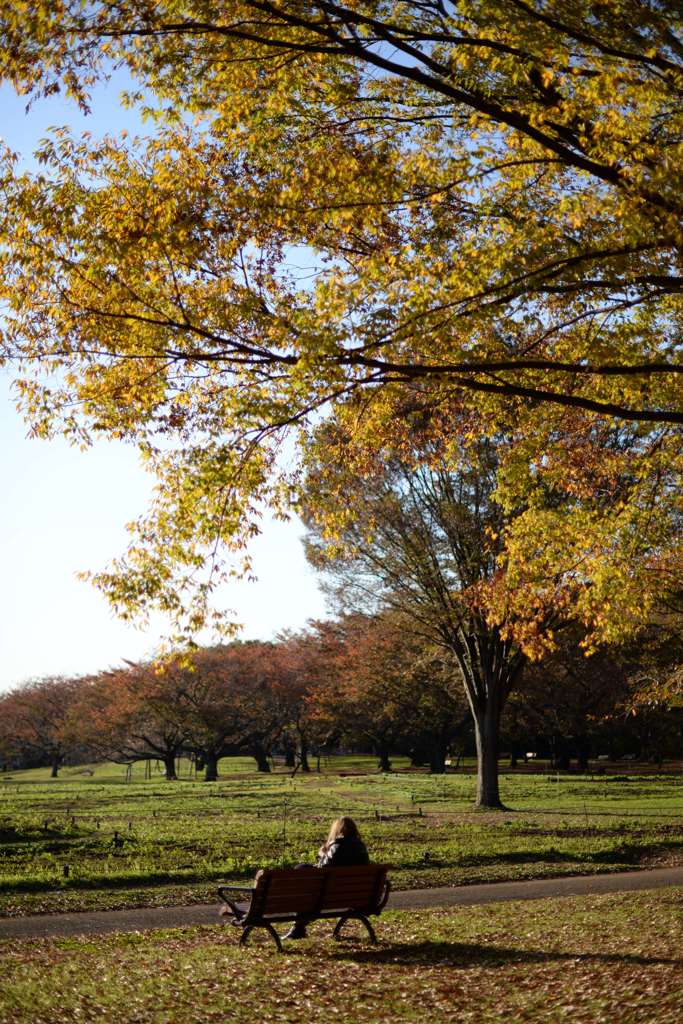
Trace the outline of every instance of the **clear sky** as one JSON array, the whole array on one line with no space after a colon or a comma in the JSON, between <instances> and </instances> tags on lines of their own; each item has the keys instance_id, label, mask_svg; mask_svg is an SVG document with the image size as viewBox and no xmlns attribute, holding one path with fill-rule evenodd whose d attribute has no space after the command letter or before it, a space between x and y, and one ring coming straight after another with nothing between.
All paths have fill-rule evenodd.
<instances>
[{"instance_id":1,"label":"clear sky","mask_svg":"<svg viewBox=\"0 0 683 1024\"><path fill-rule=\"evenodd\" d=\"M100 569L124 550L128 539L123 525L144 511L153 481L140 467L135 449L119 443L99 443L85 454L59 440L49 442L27 439L27 427L16 411L10 383L11 373L0 369L0 432L3 487L0 499L0 557L1 561L0 616L4 638L0 671L0 691L33 676L86 673L151 654L165 629L161 620L145 633L116 619L99 593L75 577L80 569ZM257 582L236 582L221 595L221 606L229 604L244 627L243 637L267 639L281 629L302 627L308 618L325 615L324 601L302 552L300 524L264 520L262 534L252 547ZM39 102L26 115L25 102L5 86L0 86L0 137L30 165L30 154L49 126L69 124L76 133L86 129L95 135L120 129L139 130L130 112L121 110L117 101L120 81L94 95L92 116L86 118L59 97Z\"/></svg>"}]
</instances>

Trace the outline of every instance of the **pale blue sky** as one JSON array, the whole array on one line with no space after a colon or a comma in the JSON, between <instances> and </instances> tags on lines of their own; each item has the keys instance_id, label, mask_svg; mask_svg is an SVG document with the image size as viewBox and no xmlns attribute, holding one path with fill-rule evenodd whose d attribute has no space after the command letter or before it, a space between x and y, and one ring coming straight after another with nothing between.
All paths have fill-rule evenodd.
<instances>
[{"instance_id":1,"label":"pale blue sky","mask_svg":"<svg viewBox=\"0 0 683 1024\"><path fill-rule=\"evenodd\" d=\"M116 443L100 443L84 454L61 440L47 442L27 439L27 427L15 410L7 371L0 370L0 428L3 492L0 508L0 553L3 581L0 591L0 619L4 634L0 691L35 675L86 673L118 664L124 658L134 660L152 652L165 629L161 620L145 633L114 618L105 600L91 587L75 578L78 570L102 568L124 549L128 538L123 525L144 511L152 480L140 467L135 449ZM310 618L325 615L324 601L304 557L300 541L301 525L267 520L252 550L257 583L237 582L221 595L220 606L229 605L245 628L242 636L268 638L282 628L299 628ZM25 101L5 86L0 86L0 137L30 163L30 154L49 126L70 124L74 131L113 132L125 126L132 131L139 130L130 112L119 109L117 84L94 95L92 116L85 118L59 97L39 102L25 115Z\"/></svg>"}]
</instances>

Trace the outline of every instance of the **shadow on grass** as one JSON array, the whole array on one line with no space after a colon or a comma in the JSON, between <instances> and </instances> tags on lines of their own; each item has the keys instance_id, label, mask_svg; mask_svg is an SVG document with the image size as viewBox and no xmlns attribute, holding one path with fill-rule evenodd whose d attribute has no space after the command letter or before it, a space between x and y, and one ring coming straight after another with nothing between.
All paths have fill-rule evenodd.
<instances>
[{"instance_id":1,"label":"shadow on grass","mask_svg":"<svg viewBox=\"0 0 683 1024\"><path fill-rule=\"evenodd\" d=\"M337 960L351 960L358 963L404 966L444 966L468 968L474 966L502 967L514 963L545 963L560 962L650 966L683 966L683 959L671 959L625 954L546 951L450 942L427 942L417 943L390 943L367 949L336 950L330 955Z\"/></svg>"},{"instance_id":2,"label":"shadow on grass","mask_svg":"<svg viewBox=\"0 0 683 1024\"><path fill-rule=\"evenodd\" d=\"M483 867L500 864L521 864L536 863L540 861L563 863L576 863L580 858L573 852L565 853L552 848L537 850L523 850L507 852L497 852L493 854L473 854L460 856L454 864L460 867Z\"/></svg>"},{"instance_id":3,"label":"shadow on grass","mask_svg":"<svg viewBox=\"0 0 683 1024\"><path fill-rule=\"evenodd\" d=\"M427 869L448 867L457 868L484 868L500 865L523 865L543 863L574 865L578 868L584 864L617 865L629 864L638 866L644 855L653 856L682 852L683 842L677 837L669 840L649 841L645 838L639 843L630 842L626 836L610 849L564 852L552 847L541 849L462 855L451 861L424 860L408 866L409 870L416 872ZM606 834L596 831L581 833L576 829L573 835L564 836L561 832L549 833L559 842L580 835L589 838L603 839ZM623 833L615 833L613 837L621 837Z\"/></svg>"},{"instance_id":4,"label":"shadow on grass","mask_svg":"<svg viewBox=\"0 0 683 1024\"><path fill-rule=\"evenodd\" d=\"M579 807L566 809L561 809L542 807L526 807L508 808L507 813L523 816L532 815L539 815L557 817L586 818L603 817L624 819L631 818L654 818L658 819L667 818L682 819L683 814L667 809L648 811L623 810L617 807L606 810L597 810L592 807L588 810ZM600 799L591 796L591 800Z\"/></svg>"}]
</instances>

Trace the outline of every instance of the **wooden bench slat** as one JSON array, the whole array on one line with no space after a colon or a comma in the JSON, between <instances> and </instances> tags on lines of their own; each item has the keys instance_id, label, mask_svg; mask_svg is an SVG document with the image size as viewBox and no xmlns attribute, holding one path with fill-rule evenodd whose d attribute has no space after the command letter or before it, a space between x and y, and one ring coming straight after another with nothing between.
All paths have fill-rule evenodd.
<instances>
[{"instance_id":1,"label":"wooden bench slat","mask_svg":"<svg viewBox=\"0 0 683 1024\"><path fill-rule=\"evenodd\" d=\"M326 886L318 884L285 888L274 885L269 891L266 897L267 902L275 898L282 899L286 898L295 900L303 894L315 892L324 894L325 898L332 892L345 893L365 894L371 896L377 891L374 883L370 885L364 881L361 883L350 881L340 886L331 883Z\"/></svg>"},{"instance_id":2,"label":"wooden bench slat","mask_svg":"<svg viewBox=\"0 0 683 1024\"><path fill-rule=\"evenodd\" d=\"M376 886L355 886L350 883L348 885L342 886L332 886L326 891L325 896L326 901L337 896L342 896L346 899L372 899L376 891Z\"/></svg>"},{"instance_id":3,"label":"wooden bench slat","mask_svg":"<svg viewBox=\"0 0 683 1024\"><path fill-rule=\"evenodd\" d=\"M345 891L351 889L362 891L373 892L376 885L376 878L360 878L348 877L340 879L328 878L328 891L333 889L336 891Z\"/></svg>"},{"instance_id":4,"label":"wooden bench slat","mask_svg":"<svg viewBox=\"0 0 683 1024\"><path fill-rule=\"evenodd\" d=\"M272 879L267 889L269 897L275 894L295 894L299 892L321 890L325 880L325 876L321 876L323 877L286 880L280 879Z\"/></svg>"},{"instance_id":5,"label":"wooden bench slat","mask_svg":"<svg viewBox=\"0 0 683 1024\"><path fill-rule=\"evenodd\" d=\"M273 914L299 913L315 913L320 907L320 900L314 897L309 896L296 901L288 900L271 900L261 912L262 916L269 916Z\"/></svg>"},{"instance_id":6,"label":"wooden bench slat","mask_svg":"<svg viewBox=\"0 0 683 1024\"><path fill-rule=\"evenodd\" d=\"M320 901L321 908L330 907L337 905L345 905L350 904L367 906L377 901L373 899L372 894L347 892L348 893L334 893L327 896L324 900Z\"/></svg>"}]
</instances>

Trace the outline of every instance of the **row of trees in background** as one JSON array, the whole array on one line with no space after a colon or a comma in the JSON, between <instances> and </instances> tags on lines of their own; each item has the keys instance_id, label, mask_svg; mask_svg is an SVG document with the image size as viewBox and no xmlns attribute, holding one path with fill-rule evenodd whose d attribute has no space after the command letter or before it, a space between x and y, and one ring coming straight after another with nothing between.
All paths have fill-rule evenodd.
<instances>
[{"instance_id":1,"label":"row of trees in background","mask_svg":"<svg viewBox=\"0 0 683 1024\"><path fill-rule=\"evenodd\" d=\"M50 765L54 777L61 766L106 757L122 762L160 761L167 779L175 779L177 758L192 755L208 782L217 779L219 758L237 754L252 755L259 770L269 772L273 753L280 753L293 770L311 771L311 758L340 747L375 752L380 769L390 771L392 753L409 754L415 763L442 773L449 754L454 762L474 747L471 720L464 690L444 649L414 638L397 615L370 616L355 614L311 625L307 632L284 636L275 642L236 642L198 651L194 656L173 658L161 669L153 663L141 663L83 678L52 678L28 682L0 697L0 761L6 767ZM676 710L650 704L634 712L630 703L643 678L626 652L603 652L589 659L578 654L574 639L569 637L563 651L524 671L522 683L509 702L502 724L502 739L513 762L531 750L551 755L557 768L568 768L571 756L583 767L600 752L657 759L680 750L682 719Z\"/></svg>"}]
</instances>

